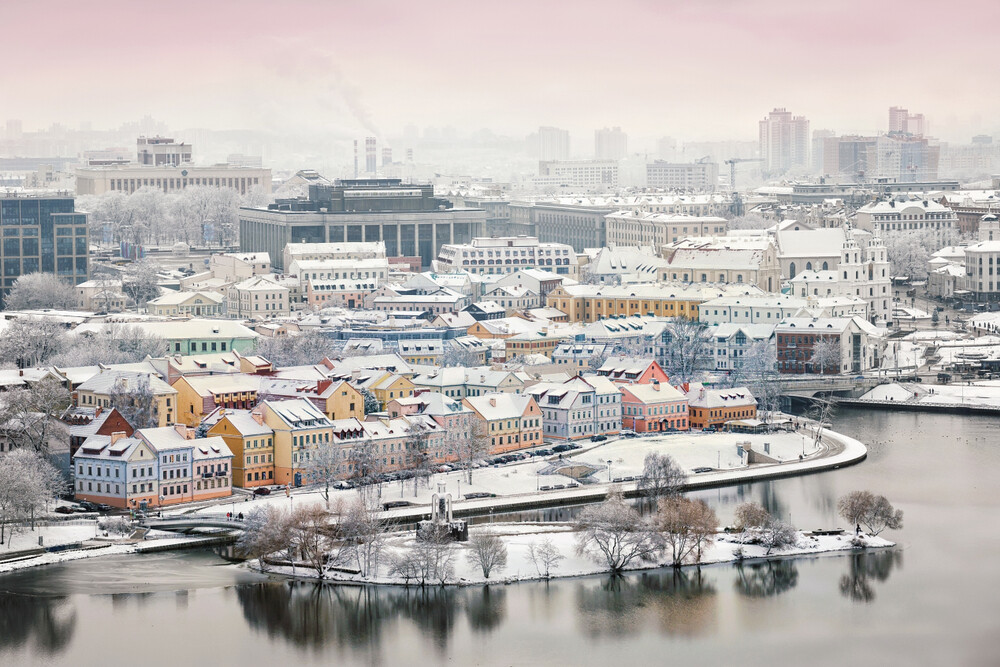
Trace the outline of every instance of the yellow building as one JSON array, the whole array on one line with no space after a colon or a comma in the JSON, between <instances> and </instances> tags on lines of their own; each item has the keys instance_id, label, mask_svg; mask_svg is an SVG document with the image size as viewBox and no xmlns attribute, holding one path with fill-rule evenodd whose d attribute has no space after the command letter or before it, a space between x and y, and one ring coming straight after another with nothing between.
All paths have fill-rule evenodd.
<instances>
[{"instance_id":1,"label":"yellow building","mask_svg":"<svg viewBox=\"0 0 1000 667\"><path fill-rule=\"evenodd\" d=\"M506 339L505 344L506 359L532 354L539 354L551 358L553 352L559 344L572 338L572 334L566 333L560 334L550 331L547 327L541 330L519 334Z\"/></svg>"},{"instance_id":2,"label":"yellow building","mask_svg":"<svg viewBox=\"0 0 1000 667\"><path fill-rule=\"evenodd\" d=\"M412 396L415 384L407 377L386 371L374 371L360 382L359 386L371 392L383 407L390 401L397 398L404 398Z\"/></svg>"},{"instance_id":3,"label":"yellow building","mask_svg":"<svg viewBox=\"0 0 1000 667\"><path fill-rule=\"evenodd\" d=\"M151 397L149 420L144 424L132 424L136 429L151 425L161 427L173 425L177 417L178 392L153 373L103 370L78 386L76 393L76 405L84 407L123 407L130 406L140 413L145 412L147 406L139 406L147 387Z\"/></svg>"},{"instance_id":4,"label":"yellow building","mask_svg":"<svg viewBox=\"0 0 1000 667\"><path fill-rule=\"evenodd\" d=\"M570 322L594 322L611 317L639 315L650 315L664 317L677 317L692 320L699 319L699 306L706 301L725 296L754 295L765 293L754 285L734 283L723 284L709 283L641 283L621 286L587 285L559 286L547 295L547 306L556 308L567 314Z\"/></svg>"},{"instance_id":5,"label":"yellow building","mask_svg":"<svg viewBox=\"0 0 1000 667\"><path fill-rule=\"evenodd\" d=\"M203 418L219 407L234 409L251 409L256 405L260 378L239 373L214 375L182 376L173 383L173 387L177 392L178 420L192 427L199 425Z\"/></svg>"},{"instance_id":6,"label":"yellow building","mask_svg":"<svg viewBox=\"0 0 1000 667\"><path fill-rule=\"evenodd\" d=\"M147 307L152 314L160 316L171 316L186 315L196 317L217 317L222 315L224 298L219 294L212 292L176 292L172 291L148 302Z\"/></svg>"},{"instance_id":7,"label":"yellow building","mask_svg":"<svg viewBox=\"0 0 1000 667\"><path fill-rule=\"evenodd\" d=\"M331 420L349 419L353 417L364 421L364 399L359 390L346 381L327 379L315 381L308 381L265 378L261 380L260 391L263 395L276 399L307 398Z\"/></svg>"},{"instance_id":8,"label":"yellow building","mask_svg":"<svg viewBox=\"0 0 1000 667\"><path fill-rule=\"evenodd\" d=\"M308 482L309 463L318 447L331 447L332 422L307 399L300 398L289 400L265 400L253 410L273 432L274 483L298 486Z\"/></svg>"},{"instance_id":9,"label":"yellow building","mask_svg":"<svg viewBox=\"0 0 1000 667\"><path fill-rule=\"evenodd\" d=\"M497 393L465 398L462 402L466 407L474 411L479 419L486 423L485 434L489 437L488 454L494 455L525 448L535 447L542 444L542 416L540 408L531 396L519 394Z\"/></svg>"},{"instance_id":10,"label":"yellow building","mask_svg":"<svg viewBox=\"0 0 1000 667\"><path fill-rule=\"evenodd\" d=\"M208 436L220 436L233 454L233 485L243 488L250 488L267 485L274 483L274 431L264 423L263 414L242 410L231 411L220 411L221 417L208 431Z\"/></svg>"}]
</instances>

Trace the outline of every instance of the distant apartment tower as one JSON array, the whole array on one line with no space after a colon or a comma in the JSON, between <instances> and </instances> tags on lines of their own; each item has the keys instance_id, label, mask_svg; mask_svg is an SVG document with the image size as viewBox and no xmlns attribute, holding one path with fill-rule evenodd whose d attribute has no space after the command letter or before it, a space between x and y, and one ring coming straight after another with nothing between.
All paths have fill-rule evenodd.
<instances>
[{"instance_id":1,"label":"distant apartment tower","mask_svg":"<svg viewBox=\"0 0 1000 667\"><path fill-rule=\"evenodd\" d=\"M382 152L382 166L392 165L392 149L389 147L383 147Z\"/></svg>"},{"instance_id":2,"label":"distant apartment tower","mask_svg":"<svg viewBox=\"0 0 1000 667\"><path fill-rule=\"evenodd\" d=\"M812 154L812 170L817 173L822 174L824 173L825 160L824 156L825 152L825 143L827 139L837 136L834 131L821 129L812 131L812 144L811 148Z\"/></svg>"},{"instance_id":3,"label":"distant apartment tower","mask_svg":"<svg viewBox=\"0 0 1000 667\"><path fill-rule=\"evenodd\" d=\"M619 160L623 158L627 155L627 134L617 126L613 128L606 128L595 130L595 155L596 159L606 159Z\"/></svg>"},{"instance_id":4,"label":"distant apartment tower","mask_svg":"<svg viewBox=\"0 0 1000 667\"><path fill-rule=\"evenodd\" d=\"M23 132L23 124L21 120L15 119L8 119L6 122L6 138L11 140L20 139Z\"/></svg>"},{"instance_id":5,"label":"distant apartment tower","mask_svg":"<svg viewBox=\"0 0 1000 667\"><path fill-rule=\"evenodd\" d=\"M365 171L368 173L373 174L377 172L376 151L376 137L365 137L365 167L366 165Z\"/></svg>"},{"instance_id":6,"label":"distant apartment tower","mask_svg":"<svg viewBox=\"0 0 1000 667\"><path fill-rule=\"evenodd\" d=\"M765 118L759 122L759 137L760 153L766 171L773 173L783 173L794 167L809 166L809 122L804 116L794 116L784 108L776 108Z\"/></svg>"},{"instance_id":7,"label":"distant apartment tower","mask_svg":"<svg viewBox=\"0 0 1000 667\"><path fill-rule=\"evenodd\" d=\"M569 156L569 131L553 127L540 127L538 132L539 152L539 161L562 160L566 160Z\"/></svg>"},{"instance_id":8,"label":"distant apartment tower","mask_svg":"<svg viewBox=\"0 0 1000 667\"><path fill-rule=\"evenodd\" d=\"M68 196L0 195L0 224L4 231L2 266L2 293L6 294L19 276L37 272L53 273L68 284L73 285L87 281L88 263L87 214L76 211L74 199Z\"/></svg>"},{"instance_id":9,"label":"distant apartment tower","mask_svg":"<svg viewBox=\"0 0 1000 667\"><path fill-rule=\"evenodd\" d=\"M920 137L924 136L927 130L925 118L923 114L910 114L908 109L900 107L890 107L889 112L889 133L907 133Z\"/></svg>"},{"instance_id":10,"label":"distant apartment tower","mask_svg":"<svg viewBox=\"0 0 1000 667\"><path fill-rule=\"evenodd\" d=\"M412 163L414 158L414 153L412 148L407 148L406 151L406 160L408 163Z\"/></svg>"},{"instance_id":11,"label":"distant apartment tower","mask_svg":"<svg viewBox=\"0 0 1000 667\"><path fill-rule=\"evenodd\" d=\"M659 160L646 164L647 187L653 189L707 192L714 191L718 183L719 168L718 164L709 161L689 163L673 163Z\"/></svg>"},{"instance_id":12,"label":"distant apartment tower","mask_svg":"<svg viewBox=\"0 0 1000 667\"><path fill-rule=\"evenodd\" d=\"M137 140L137 163L144 166L177 166L183 164L190 163L192 159L192 145L183 143L176 143L174 139L160 136L150 137L139 136Z\"/></svg>"}]
</instances>

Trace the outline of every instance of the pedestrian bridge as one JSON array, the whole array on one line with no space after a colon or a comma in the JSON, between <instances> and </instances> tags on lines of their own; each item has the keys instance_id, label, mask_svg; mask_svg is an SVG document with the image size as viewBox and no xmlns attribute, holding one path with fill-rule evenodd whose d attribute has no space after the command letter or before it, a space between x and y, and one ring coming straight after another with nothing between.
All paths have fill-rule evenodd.
<instances>
[{"instance_id":1,"label":"pedestrian bridge","mask_svg":"<svg viewBox=\"0 0 1000 667\"><path fill-rule=\"evenodd\" d=\"M205 528L244 530L244 521L236 519L229 520L224 517L213 517L194 515L186 516L156 517L148 517L140 521L142 526L153 529L168 531L182 532Z\"/></svg>"},{"instance_id":2,"label":"pedestrian bridge","mask_svg":"<svg viewBox=\"0 0 1000 667\"><path fill-rule=\"evenodd\" d=\"M877 377L839 376L812 376L790 377L785 376L778 380L781 395L791 397L810 398L820 393L827 393L850 394L858 397L886 380Z\"/></svg>"}]
</instances>

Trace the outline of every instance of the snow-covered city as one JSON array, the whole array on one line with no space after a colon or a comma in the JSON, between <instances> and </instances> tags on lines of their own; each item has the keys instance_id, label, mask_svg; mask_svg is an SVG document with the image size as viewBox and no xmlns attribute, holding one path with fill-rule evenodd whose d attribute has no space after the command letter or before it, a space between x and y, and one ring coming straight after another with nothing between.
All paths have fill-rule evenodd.
<instances>
[{"instance_id":1,"label":"snow-covered city","mask_svg":"<svg viewBox=\"0 0 1000 667\"><path fill-rule=\"evenodd\" d=\"M960 1L961 12L927 3L792 2L456 5L452 3L188 2L138 8L112 0L39 6L17 0L4 7L9 41L0 70L0 342L0 665L221 663L539 665L683 662L769 666L798 654L817 664L988 665L997 651L1000 534L992 473L1000 469L1000 100L981 90L993 73L992 32L1000 7ZM597 82L630 92L628 104L594 92ZM605 48L581 47L583 36L604 37Z\"/></svg>"}]
</instances>

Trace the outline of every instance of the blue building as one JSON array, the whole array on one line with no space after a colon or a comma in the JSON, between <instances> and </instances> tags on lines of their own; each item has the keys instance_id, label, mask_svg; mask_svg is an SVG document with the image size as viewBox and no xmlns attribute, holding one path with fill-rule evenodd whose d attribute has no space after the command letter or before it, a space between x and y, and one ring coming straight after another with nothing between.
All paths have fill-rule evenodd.
<instances>
[{"instance_id":1,"label":"blue building","mask_svg":"<svg viewBox=\"0 0 1000 667\"><path fill-rule=\"evenodd\" d=\"M2 291L5 295L21 275L37 272L53 273L70 284L75 285L86 281L88 276L88 252L87 215L76 211L73 197L48 195L0 194L0 228L2 235L0 262L2 266Z\"/></svg>"}]
</instances>

